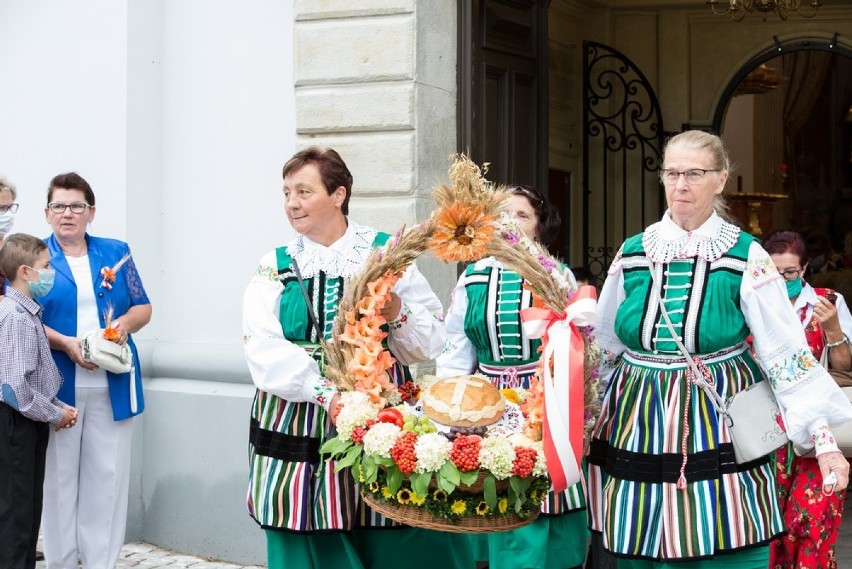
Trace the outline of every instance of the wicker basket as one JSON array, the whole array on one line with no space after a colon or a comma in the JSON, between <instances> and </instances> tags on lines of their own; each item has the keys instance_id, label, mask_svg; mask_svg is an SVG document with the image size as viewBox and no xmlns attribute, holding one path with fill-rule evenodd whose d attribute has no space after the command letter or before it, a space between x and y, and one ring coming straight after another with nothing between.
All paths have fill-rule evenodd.
<instances>
[{"instance_id":1,"label":"wicker basket","mask_svg":"<svg viewBox=\"0 0 852 569\"><path fill-rule=\"evenodd\" d=\"M522 518L516 515L487 517L482 516L468 517L455 521L434 517L426 509L395 504L388 504L377 499L368 492L362 492L362 498L373 510L395 521L411 526L440 531L459 533L489 533L507 531L522 527L534 521L539 515L538 510L528 517Z\"/></svg>"},{"instance_id":2,"label":"wicker basket","mask_svg":"<svg viewBox=\"0 0 852 569\"><path fill-rule=\"evenodd\" d=\"M480 472L477 478L470 486L462 483L458 485L458 489L473 494L482 494L484 491L484 481L487 475L486 471L480 471ZM508 489L510 484L508 479L501 480L495 480L495 487L498 492L504 491ZM437 482L434 478L430 481L429 488L433 490L438 488Z\"/></svg>"}]
</instances>

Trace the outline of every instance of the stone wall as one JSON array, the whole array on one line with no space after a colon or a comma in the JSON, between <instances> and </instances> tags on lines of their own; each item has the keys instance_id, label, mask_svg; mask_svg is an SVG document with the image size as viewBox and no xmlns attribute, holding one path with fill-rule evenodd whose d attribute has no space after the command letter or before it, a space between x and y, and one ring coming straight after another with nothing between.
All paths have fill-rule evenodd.
<instances>
[{"instance_id":1,"label":"stone wall","mask_svg":"<svg viewBox=\"0 0 852 569\"><path fill-rule=\"evenodd\" d=\"M456 149L456 6L452 0L392 0L351 3L345 0L321 2L298 0L295 6L295 64L297 144L301 147L315 144L335 147L347 163L355 178L350 214L359 222L390 232L425 219L432 208L431 187L446 180L450 154ZM455 278L455 268L424 258L418 263L446 307Z\"/></svg>"}]
</instances>

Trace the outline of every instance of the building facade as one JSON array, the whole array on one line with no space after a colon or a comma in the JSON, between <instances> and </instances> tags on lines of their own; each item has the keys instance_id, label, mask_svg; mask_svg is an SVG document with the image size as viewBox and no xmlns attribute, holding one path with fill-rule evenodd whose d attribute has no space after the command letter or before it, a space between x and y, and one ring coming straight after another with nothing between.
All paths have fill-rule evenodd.
<instances>
[{"instance_id":1,"label":"building facade","mask_svg":"<svg viewBox=\"0 0 852 569\"><path fill-rule=\"evenodd\" d=\"M600 245L583 224L601 225L591 211L609 199L589 173L608 159L588 155L584 103L584 41L609 46L628 57L655 93L664 132L679 131L684 125L711 129L727 89L746 65L782 41L832 42L852 50L852 2L828 2L813 19L750 16L738 23L710 14L704 1L648 0L362 0L247 0L3 0L0 9L0 170L19 188L18 230L46 236L43 214L47 183L57 173L74 170L89 180L97 196L97 216L90 233L128 240L155 309L152 323L139 334L148 408L136 423L129 538L204 556L248 563L264 562L264 538L245 511L248 416L253 390L241 350L241 294L261 254L293 237L282 208L281 166L296 149L315 143L338 148L354 174L353 218L388 232L426 218L431 209L430 188L445 179L451 153L468 150L478 162L491 162L496 181L533 182L548 189L566 221L561 252L574 265L588 263L586 248ZM421 267L445 304L455 280L456 268L423 258ZM633 178L631 172L616 170L604 185ZM607 239L614 243L627 228L613 224ZM626 201L602 213L617 220ZM639 178L655 175L639 168Z\"/></svg>"}]
</instances>

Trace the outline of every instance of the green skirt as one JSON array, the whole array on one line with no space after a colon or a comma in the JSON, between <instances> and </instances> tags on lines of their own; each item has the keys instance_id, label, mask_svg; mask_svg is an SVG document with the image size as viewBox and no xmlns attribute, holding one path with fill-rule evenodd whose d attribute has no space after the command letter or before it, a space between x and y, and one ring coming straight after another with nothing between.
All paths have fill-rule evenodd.
<instances>
[{"instance_id":1,"label":"green skirt","mask_svg":"<svg viewBox=\"0 0 852 569\"><path fill-rule=\"evenodd\" d=\"M578 510L564 515L554 516L541 515L532 523L512 531L491 533L486 536L471 536L472 541L481 543L487 540L487 559L490 569L562 569L580 566L584 563L590 537L585 510ZM482 549L481 544L477 549L481 558Z\"/></svg>"},{"instance_id":2,"label":"green skirt","mask_svg":"<svg viewBox=\"0 0 852 569\"><path fill-rule=\"evenodd\" d=\"M343 569L363 569L363 566L354 548L350 542L348 534L340 532L330 533L304 534L271 530L266 530L267 546L268 569L324 569L328 568Z\"/></svg>"},{"instance_id":3,"label":"green skirt","mask_svg":"<svg viewBox=\"0 0 852 569\"><path fill-rule=\"evenodd\" d=\"M358 554L364 569L398 569L403 566L407 569L473 569L475 565L473 548L467 534L435 531L408 527L401 528L369 529L355 529L350 535L351 542Z\"/></svg>"},{"instance_id":4,"label":"green skirt","mask_svg":"<svg viewBox=\"0 0 852 569\"><path fill-rule=\"evenodd\" d=\"M712 559L696 561L672 562L656 562L644 560L638 560L618 559L618 569L750 569L766 569L769 564L769 546L746 549L735 553L718 555Z\"/></svg>"}]
</instances>

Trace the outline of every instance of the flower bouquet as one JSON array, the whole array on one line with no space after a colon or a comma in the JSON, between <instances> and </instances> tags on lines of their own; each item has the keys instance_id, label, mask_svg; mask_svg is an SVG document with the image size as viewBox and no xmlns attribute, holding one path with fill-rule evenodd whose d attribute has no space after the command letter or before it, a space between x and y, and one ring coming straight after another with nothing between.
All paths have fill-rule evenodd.
<instances>
[{"instance_id":1,"label":"flower bouquet","mask_svg":"<svg viewBox=\"0 0 852 569\"><path fill-rule=\"evenodd\" d=\"M465 156L457 157L450 170L451 184L437 188L434 193L438 208L427 222L402 230L371 256L360 274L348 282L331 335L337 340L325 343L326 362L324 372L342 393L338 407L332 410L338 434L324 443L320 451L336 460L336 469L349 468L361 487L362 498L377 512L405 524L447 531L478 532L503 531L524 525L535 519L550 487L560 490L579 480L579 463L583 437L589 430L597 409L597 351L589 327L570 313L575 295L558 264L538 244L526 238L506 211L507 191L491 186L477 166ZM386 335L381 310L390 298L391 289L407 267L428 250L444 261L473 261L491 255L522 276L534 295L535 306L528 317L530 337L543 337L543 350L538 372L529 389L496 389L486 380L471 376L439 379L425 376L396 387L387 372L395 361L382 343ZM560 409L552 392L562 374L567 383L566 357L547 340L565 333L564 343L572 345L573 360L567 366L578 380L571 383L571 408ZM436 409L448 410L434 395L442 382L462 384L453 397L455 404L467 397L468 390L477 394L468 410L441 414ZM479 397L490 389L488 403L481 403Z\"/></svg>"}]
</instances>

